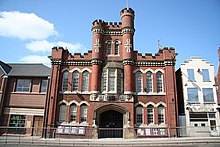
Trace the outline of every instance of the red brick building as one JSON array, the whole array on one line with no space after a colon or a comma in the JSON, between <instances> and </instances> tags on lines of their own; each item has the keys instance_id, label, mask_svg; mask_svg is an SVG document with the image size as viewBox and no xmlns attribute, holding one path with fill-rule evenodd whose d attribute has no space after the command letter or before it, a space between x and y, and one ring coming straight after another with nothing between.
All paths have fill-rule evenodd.
<instances>
[{"instance_id":1,"label":"red brick building","mask_svg":"<svg viewBox=\"0 0 220 147\"><path fill-rule=\"evenodd\" d=\"M215 76L215 80L216 84L215 84L217 88L217 97L218 105L220 105L220 46L218 50L218 55L219 63L217 69L216 75Z\"/></svg>"},{"instance_id":2,"label":"red brick building","mask_svg":"<svg viewBox=\"0 0 220 147\"><path fill-rule=\"evenodd\" d=\"M51 68L51 81L48 92L48 99L46 108L45 127L52 128L47 130L44 135L55 137L59 136L66 137L94 138L117 137L129 138L140 137L165 136L176 136L176 113L177 109L176 102L175 73L175 52L174 48L166 48L160 49L156 55L148 54L143 55L134 50L134 32L135 34L134 21L135 15L133 10L131 8L121 10L120 14L121 18L121 22L117 23L108 23L101 20L95 20L92 24L92 50L83 55L76 53L73 56L67 49L54 47L50 57L52 65Z\"/></svg>"},{"instance_id":3,"label":"red brick building","mask_svg":"<svg viewBox=\"0 0 220 147\"><path fill-rule=\"evenodd\" d=\"M48 81L50 74L50 68L45 66L42 64L7 64L1 61L0 62L0 127L0 135L7 135L20 134L28 136L34 135L35 136L42 136L43 119L44 113L44 109L46 97Z\"/></svg>"}]
</instances>

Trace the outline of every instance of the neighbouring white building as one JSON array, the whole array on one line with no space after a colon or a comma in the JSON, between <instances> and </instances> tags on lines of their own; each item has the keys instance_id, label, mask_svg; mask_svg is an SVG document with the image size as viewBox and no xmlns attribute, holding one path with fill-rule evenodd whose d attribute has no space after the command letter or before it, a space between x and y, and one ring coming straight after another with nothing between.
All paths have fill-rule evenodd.
<instances>
[{"instance_id":1,"label":"neighbouring white building","mask_svg":"<svg viewBox=\"0 0 220 147\"><path fill-rule=\"evenodd\" d=\"M215 136L219 135L219 115L217 109L218 105L217 104L217 98L215 82L214 75L214 66L210 62L199 57L192 57L180 65L180 69L176 70L178 100L179 128L180 126L179 132L179 136Z\"/></svg>"}]
</instances>

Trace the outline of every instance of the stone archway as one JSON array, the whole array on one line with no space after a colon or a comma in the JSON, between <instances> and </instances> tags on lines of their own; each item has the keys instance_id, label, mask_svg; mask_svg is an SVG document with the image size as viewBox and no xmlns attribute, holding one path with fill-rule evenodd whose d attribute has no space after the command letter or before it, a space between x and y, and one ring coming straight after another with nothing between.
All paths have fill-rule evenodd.
<instances>
[{"instance_id":1,"label":"stone archway","mask_svg":"<svg viewBox=\"0 0 220 147\"><path fill-rule=\"evenodd\" d=\"M126 109L121 106L120 106L113 104L107 104L109 105L105 105L98 108L94 111L94 117L98 131L98 138L124 138L123 129L128 126L127 125L129 122L129 113Z\"/></svg>"}]
</instances>

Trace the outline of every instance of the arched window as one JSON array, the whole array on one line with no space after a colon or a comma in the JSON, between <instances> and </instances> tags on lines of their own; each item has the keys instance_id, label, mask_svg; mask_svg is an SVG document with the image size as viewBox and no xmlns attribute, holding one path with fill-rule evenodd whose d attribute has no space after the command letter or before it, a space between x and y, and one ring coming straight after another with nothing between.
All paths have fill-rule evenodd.
<instances>
[{"instance_id":1,"label":"arched window","mask_svg":"<svg viewBox=\"0 0 220 147\"><path fill-rule=\"evenodd\" d=\"M136 124L139 125L143 123L143 107L140 105L139 104L136 108Z\"/></svg>"},{"instance_id":2,"label":"arched window","mask_svg":"<svg viewBox=\"0 0 220 147\"><path fill-rule=\"evenodd\" d=\"M136 71L136 92L138 93L142 92L142 74L139 70L137 73Z\"/></svg>"},{"instance_id":3,"label":"arched window","mask_svg":"<svg viewBox=\"0 0 220 147\"><path fill-rule=\"evenodd\" d=\"M68 80L69 72L67 71L66 70L63 74L62 88L62 91L68 91Z\"/></svg>"},{"instance_id":4,"label":"arched window","mask_svg":"<svg viewBox=\"0 0 220 147\"><path fill-rule=\"evenodd\" d=\"M73 78L72 91L78 91L79 77L79 72L78 71L74 71L73 74Z\"/></svg>"},{"instance_id":5,"label":"arched window","mask_svg":"<svg viewBox=\"0 0 220 147\"><path fill-rule=\"evenodd\" d=\"M59 120L60 122L64 122L66 117L66 105L65 104L61 104L60 107Z\"/></svg>"},{"instance_id":6,"label":"arched window","mask_svg":"<svg viewBox=\"0 0 220 147\"><path fill-rule=\"evenodd\" d=\"M158 110L158 124L162 124L165 123L165 109L163 105L159 105Z\"/></svg>"},{"instance_id":7,"label":"arched window","mask_svg":"<svg viewBox=\"0 0 220 147\"><path fill-rule=\"evenodd\" d=\"M153 75L150 71L146 73L146 92L149 93L153 92Z\"/></svg>"},{"instance_id":8,"label":"arched window","mask_svg":"<svg viewBox=\"0 0 220 147\"><path fill-rule=\"evenodd\" d=\"M89 72L88 71L84 71L82 75L83 75L82 82L82 91L89 91Z\"/></svg>"},{"instance_id":9,"label":"arched window","mask_svg":"<svg viewBox=\"0 0 220 147\"><path fill-rule=\"evenodd\" d=\"M163 76L162 72L157 72L156 75L157 89L158 94L159 92L163 92Z\"/></svg>"},{"instance_id":10,"label":"arched window","mask_svg":"<svg viewBox=\"0 0 220 147\"><path fill-rule=\"evenodd\" d=\"M83 104L80 106L80 122L86 122L87 120L87 105Z\"/></svg>"},{"instance_id":11,"label":"arched window","mask_svg":"<svg viewBox=\"0 0 220 147\"><path fill-rule=\"evenodd\" d=\"M72 104L70 107L70 121L72 122L76 122L76 118L77 108L76 104Z\"/></svg>"},{"instance_id":12,"label":"arched window","mask_svg":"<svg viewBox=\"0 0 220 147\"><path fill-rule=\"evenodd\" d=\"M117 41L115 41L115 55L119 55L119 42Z\"/></svg>"},{"instance_id":13,"label":"arched window","mask_svg":"<svg viewBox=\"0 0 220 147\"><path fill-rule=\"evenodd\" d=\"M112 53L111 41L108 41L107 44L107 55L111 55Z\"/></svg>"},{"instance_id":14,"label":"arched window","mask_svg":"<svg viewBox=\"0 0 220 147\"><path fill-rule=\"evenodd\" d=\"M154 107L151 105L150 104L147 108L147 124L153 124L154 122Z\"/></svg>"}]
</instances>

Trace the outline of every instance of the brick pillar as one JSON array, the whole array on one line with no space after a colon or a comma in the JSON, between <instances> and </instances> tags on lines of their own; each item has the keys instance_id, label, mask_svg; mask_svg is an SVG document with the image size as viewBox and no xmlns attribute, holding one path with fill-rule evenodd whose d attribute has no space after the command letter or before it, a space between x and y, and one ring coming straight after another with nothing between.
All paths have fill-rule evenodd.
<instances>
[{"instance_id":1,"label":"brick pillar","mask_svg":"<svg viewBox=\"0 0 220 147\"><path fill-rule=\"evenodd\" d=\"M134 62L130 61L126 60L128 61L123 61L124 67L124 94L133 94L133 81L132 83L133 79L133 68L132 63Z\"/></svg>"}]
</instances>

